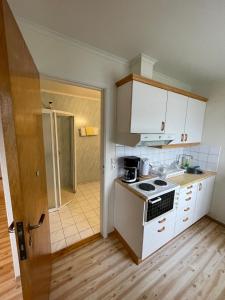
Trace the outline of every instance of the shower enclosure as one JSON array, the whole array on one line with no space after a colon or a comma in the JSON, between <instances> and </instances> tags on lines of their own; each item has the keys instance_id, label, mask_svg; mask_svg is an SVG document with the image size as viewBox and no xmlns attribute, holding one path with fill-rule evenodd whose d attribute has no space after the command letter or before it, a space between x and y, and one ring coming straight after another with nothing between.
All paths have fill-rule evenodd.
<instances>
[{"instance_id":1,"label":"shower enclosure","mask_svg":"<svg viewBox=\"0 0 225 300\"><path fill-rule=\"evenodd\" d=\"M47 190L48 196L48 204L49 210L53 211L67 204L73 200L76 189L76 166L75 143L75 118L73 114L61 111L46 109L42 110L44 146L46 169Z\"/></svg>"}]
</instances>

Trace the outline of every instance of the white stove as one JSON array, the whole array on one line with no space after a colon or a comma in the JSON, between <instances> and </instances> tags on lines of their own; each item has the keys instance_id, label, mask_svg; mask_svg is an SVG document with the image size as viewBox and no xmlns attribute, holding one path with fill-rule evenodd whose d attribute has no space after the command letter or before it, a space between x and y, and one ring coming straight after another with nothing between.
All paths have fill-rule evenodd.
<instances>
[{"instance_id":1,"label":"white stove","mask_svg":"<svg viewBox=\"0 0 225 300\"><path fill-rule=\"evenodd\" d=\"M148 200L159 196L166 193L174 190L178 187L180 187L178 185L167 180L164 180L160 178L156 178L152 179L149 179L134 183L129 185L130 187L143 196Z\"/></svg>"}]
</instances>

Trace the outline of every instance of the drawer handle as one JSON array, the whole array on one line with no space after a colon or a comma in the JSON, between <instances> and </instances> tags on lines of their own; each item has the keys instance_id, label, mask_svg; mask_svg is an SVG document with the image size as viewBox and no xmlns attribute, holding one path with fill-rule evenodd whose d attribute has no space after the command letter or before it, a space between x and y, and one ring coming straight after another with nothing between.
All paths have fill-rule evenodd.
<instances>
[{"instance_id":1,"label":"drawer handle","mask_svg":"<svg viewBox=\"0 0 225 300\"><path fill-rule=\"evenodd\" d=\"M190 197L188 198L186 198L185 201L189 201L193 198Z\"/></svg>"},{"instance_id":2,"label":"drawer handle","mask_svg":"<svg viewBox=\"0 0 225 300\"><path fill-rule=\"evenodd\" d=\"M184 209L185 212L190 210L190 207L188 207Z\"/></svg>"},{"instance_id":3,"label":"drawer handle","mask_svg":"<svg viewBox=\"0 0 225 300\"><path fill-rule=\"evenodd\" d=\"M193 188L193 185L189 186L186 188L189 189Z\"/></svg>"},{"instance_id":4,"label":"drawer handle","mask_svg":"<svg viewBox=\"0 0 225 300\"><path fill-rule=\"evenodd\" d=\"M165 226L164 226L160 229L158 229L158 231L159 233L164 231L165 230Z\"/></svg>"},{"instance_id":5,"label":"drawer handle","mask_svg":"<svg viewBox=\"0 0 225 300\"><path fill-rule=\"evenodd\" d=\"M185 194L187 195L191 195L192 193L192 191L189 192Z\"/></svg>"},{"instance_id":6,"label":"drawer handle","mask_svg":"<svg viewBox=\"0 0 225 300\"><path fill-rule=\"evenodd\" d=\"M166 220L166 218L162 218L164 219L158 221L159 224L160 222L160 224L165 222Z\"/></svg>"},{"instance_id":7,"label":"drawer handle","mask_svg":"<svg viewBox=\"0 0 225 300\"><path fill-rule=\"evenodd\" d=\"M189 219L187 216L184 220L183 218L183 222L187 222Z\"/></svg>"}]
</instances>

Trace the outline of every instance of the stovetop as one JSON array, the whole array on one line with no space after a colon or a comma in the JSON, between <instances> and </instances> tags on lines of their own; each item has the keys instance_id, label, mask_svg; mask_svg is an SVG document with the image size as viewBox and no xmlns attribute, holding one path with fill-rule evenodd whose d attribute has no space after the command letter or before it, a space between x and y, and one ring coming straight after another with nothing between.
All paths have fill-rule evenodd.
<instances>
[{"instance_id":1,"label":"stovetop","mask_svg":"<svg viewBox=\"0 0 225 300\"><path fill-rule=\"evenodd\" d=\"M163 180L160 178L155 178L153 179L149 179L134 183L129 185L130 187L142 195L143 195L148 199L150 199L175 189L178 185L169 181L170 180Z\"/></svg>"}]
</instances>

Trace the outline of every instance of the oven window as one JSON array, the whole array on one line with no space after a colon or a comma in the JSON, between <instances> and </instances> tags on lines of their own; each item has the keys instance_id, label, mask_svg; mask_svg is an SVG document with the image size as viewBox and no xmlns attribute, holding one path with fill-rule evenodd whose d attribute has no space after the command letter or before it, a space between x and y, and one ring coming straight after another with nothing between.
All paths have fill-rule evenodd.
<instances>
[{"instance_id":1,"label":"oven window","mask_svg":"<svg viewBox=\"0 0 225 300\"><path fill-rule=\"evenodd\" d=\"M149 200L148 204L147 217L147 222L167 212L173 208L174 201L175 191L171 191L171 192L161 195L160 196L153 199ZM158 198L162 199L160 201L156 201L160 199ZM155 200L155 203L151 203L154 202Z\"/></svg>"}]
</instances>

